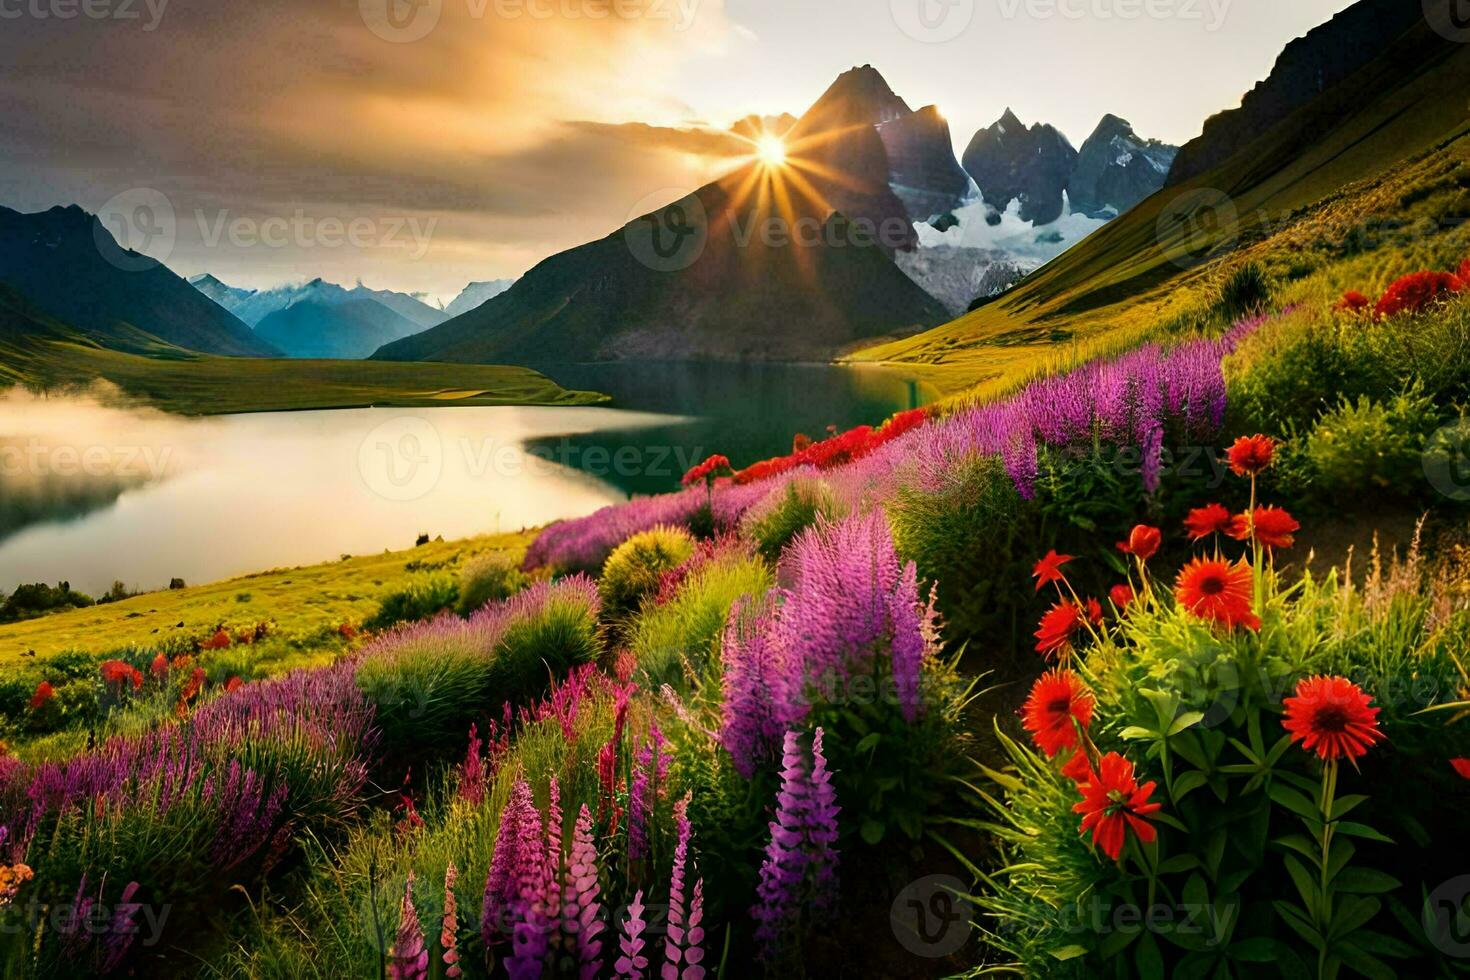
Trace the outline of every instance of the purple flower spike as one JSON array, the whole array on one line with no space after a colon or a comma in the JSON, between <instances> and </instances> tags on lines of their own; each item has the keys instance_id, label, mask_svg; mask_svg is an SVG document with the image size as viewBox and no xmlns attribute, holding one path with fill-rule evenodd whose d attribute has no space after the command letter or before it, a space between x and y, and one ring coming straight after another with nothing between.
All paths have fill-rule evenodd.
<instances>
[{"instance_id":1,"label":"purple flower spike","mask_svg":"<svg viewBox=\"0 0 1470 980\"><path fill-rule=\"evenodd\" d=\"M574 943L579 976L583 980L593 980L602 971L602 941L597 938L603 927L599 900L598 857L593 838L593 820L588 805L582 804L574 830L572 846L567 865L562 906L562 930Z\"/></svg>"},{"instance_id":2,"label":"purple flower spike","mask_svg":"<svg viewBox=\"0 0 1470 980\"><path fill-rule=\"evenodd\" d=\"M429 956L420 922L412 900L413 872L409 871L400 910L400 921L394 945L390 952L387 973L389 980L427 980Z\"/></svg>"}]
</instances>

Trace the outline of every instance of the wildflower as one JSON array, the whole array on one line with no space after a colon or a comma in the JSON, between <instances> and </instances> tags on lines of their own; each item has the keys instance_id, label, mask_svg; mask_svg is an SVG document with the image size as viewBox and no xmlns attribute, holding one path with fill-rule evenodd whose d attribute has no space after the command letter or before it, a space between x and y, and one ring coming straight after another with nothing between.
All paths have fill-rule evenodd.
<instances>
[{"instance_id":1,"label":"wildflower","mask_svg":"<svg viewBox=\"0 0 1470 980\"><path fill-rule=\"evenodd\" d=\"M702 951L689 926L689 916L695 911L692 905L686 911L685 898L685 876L691 832L691 826L687 816L688 795L675 806L676 845L669 889L669 907L665 943L665 960L661 973L664 980L680 980L680 963L688 963L692 967L702 959Z\"/></svg>"},{"instance_id":2,"label":"wildflower","mask_svg":"<svg viewBox=\"0 0 1470 980\"><path fill-rule=\"evenodd\" d=\"M31 868L22 862L14 865L0 865L0 908L4 908L13 901L21 885L33 879L34 874Z\"/></svg>"},{"instance_id":3,"label":"wildflower","mask_svg":"<svg viewBox=\"0 0 1470 980\"><path fill-rule=\"evenodd\" d=\"M1361 292L1354 290L1345 291L1341 299L1334 309L1340 311L1355 313L1361 313L1367 311L1373 304L1372 300Z\"/></svg>"},{"instance_id":4,"label":"wildflower","mask_svg":"<svg viewBox=\"0 0 1470 980\"><path fill-rule=\"evenodd\" d=\"M160 680L166 678L169 671L169 664L167 656L163 653L159 652L152 661L150 668L150 672L153 677Z\"/></svg>"},{"instance_id":5,"label":"wildflower","mask_svg":"<svg viewBox=\"0 0 1470 980\"><path fill-rule=\"evenodd\" d=\"M710 484L716 476L729 475L732 471L729 459L723 455L716 454L711 456L688 471L682 479L682 485L689 486L701 483Z\"/></svg>"},{"instance_id":6,"label":"wildflower","mask_svg":"<svg viewBox=\"0 0 1470 980\"><path fill-rule=\"evenodd\" d=\"M1275 441L1269 437L1259 434L1251 436L1240 436L1228 450L1229 463L1233 472L1240 476L1255 476L1270 466L1276 446Z\"/></svg>"},{"instance_id":7,"label":"wildflower","mask_svg":"<svg viewBox=\"0 0 1470 980\"><path fill-rule=\"evenodd\" d=\"M1074 556L1058 554L1053 548L1041 559L1035 565L1033 571L1033 577L1037 578L1036 591L1040 591L1043 586L1052 582L1065 581L1065 577L1060 570L1063 565L1073 560Z\"/></svg>"},{"instance_id":8,"label":"wildflower","mask_svg":"<svg viewBox=\"0 0 1470 980\"><path fill-rule=\"evenodd\" d=\"M641 978L648 966L648 958L642 954L645 942L642 938L642 934L647 924L642 918L645 908L642 902L643 893L641 889L636 893L629 907L629 916L624 925L623 935L620 940L620 948L623 954L615 961L614 968L616 976L620 978Z\"/></svg>"},{"instance_id":9,"label":"wildflower","mask_svg":"<svg viewBox=\"0 0 1470 980\"><path fill-rule=\"evenodd\" d=\"M509 800L502 812L483 897L481 924L482 939L487 949L505 940L510 923L516 886L515 876L520 866L524 823L537 819L528 784L522 779L513 785Z\"/></svg>"},{"instance_id":10,"label":"wildflower","mask_svg":"<svg viewBox=\"0 0 1470 980\"><path fill-rule=\"evenodd\" d=\"M203 650L214 650L223 649L229 647L231 643L231 638L228 632L224 629L220 628L207 640L201 645Z\"/></svg>"},{"instance_id":11,"label":"wildflower","mask_svg":"<svg viewBox=\"0 0 1470 980\"><path fill-rule=\"evenodd\" d=\"M1348 679L1340 677L1318 676L1304 679L1297 684L1294 697L1284 699L1285 712L1282 723L1294 742L1300 741L1304 749L1316 752L1322 760L1331 761L1345 756L1351 761L1365 754L1369 748L1383 737L1375 719L1381 709L1368 706L1371 698Z\"/></svg>"},{"instance_id":12,"label":"wildflower","mask_svg":"<svg viewBox=\"0 0 1470 980\"><path fill-rule=\"evenodd\" d=\"M1249 520L1244 512L1232 518L1228 532L1231 537L1243 541L1248 540L1253 530L1257 542L1262 546L1275 549L1290 548L1294 543L1294 532L1300 529L1300 524L1284 509L1273 506L1255 507Z\"/></svg>"},{"instance_id":13,"label":"wildflower","mask_svg":"<svg viewBox=\"0 0 1470 980\"><path fill-rule=\"evenodd\" d=\"M1450 763L1455 772L1463 778L1470 780L1470 758L1455 758L1450 760ZM1466 263L1470 266L1470 259L1466 259Z\"/></svg>"},{"instance_id":14,"label":"wildflower","mask_svg":"<svg viewBox=\"0 0 1470 980\"><path fill-rule=\"evenodd\" d=\"M1092 779L1092 768L1086 753L1079 748L1071 753L1067 761L1060 767L1059 772L1077 784L1085 783Z\"/></svg>"},{"instance_id":15,"label":"wildflower","mask_svg":"<svg viewBox=\"0 0 1470 980\"><path fill-rule=\"evenodd\" d=\"M50 701L55 695L53 686L47 681L42 681L38 685L29 703L30 710L39 710Z\"/></svg>"},{"instance_id":16,"label":"wildflower","mask_svg":"<svg viewBox=\"0 0 1470 980\"><path fill-rule=\"evenodd\" d=\"M1134 591L1130 585L1126 584L1113 585L1109 592L1110 599L1115 607L1120 611L1126 609L1136 598Z\"/></svg>"},{"instance_id":17,"label":"wildflower","mask_svg":"<svg viewBox=\"0 0 1470 980\"><path fill-rule=\"evenodd\" d=\"M338 631L340 637L346 640L352 640L358 635L358 631L356 627L349 622L345 622L339 626Z\"/></svg>"},{"instance_id":18,"label":"wildflower","mask_svg":"<svg viewBox=\"0 0 1470 980\"><path fill-rule=\"evenodd\" d=\"M1156 554L1161 544L1162 538L1161 531L1157 528L1140 524L1133 528L1127 541L1118 542L1116 546L1121 553L1132 555L1142 561L1146 561Z\"/></svg>"},{"instance_id":19,"label":"wildflower","mask_svg":"<svg viewBox=\"0 0 1470 980\"><path fill-rule=\"evenodd\" d=\"M1231 628L1242 625L1257 631L1262 623L1251 611L1252 573L1251 566L1242 560L1233 564L1222 559L1195 558L1180 571L1175 588L1176 599L1184 608L1197 617Z\"/></svg>"},{"instance_id":20,"label":"wildflower","mask_svg":"<svg viewBox=\"0 0 1470 980\"><path fill-rule=\"evenodd\" d=\"M442 961L445 965L444 975L448 978L459 978L462 974L462 970L458 965L459 957L457 947L458 926L457 917L457 905L454 889L458 875L457 869L452 860L447 866L444 880L445 900L441 924L440 945L443 950Z\"/></svg>"},{"instance_id":21,"label":"wildflower","mask_svg":"<svg viewBox=\"0 0 1470 980\"><path fill-rule=\"evenodd\" d=\"M1214 534L1228 533L1232 526L1232 517L1228 509L1218 503L1212 503L1190 510L1184 521L1185 526L1192 540L1199 540Z\"/></svg>"},{"instance_id":22,"label":"wildflower","mask_svg":"<svg viewBox=\"0 0 1470 980\"><path fill-rule=\"evenodd\" d=\"M629 860L639 860L649 853L648 833L653 812L659 797L663 792L663 782L670 759L662 753L664 736L656 724L651 727L649 739L641 745L636 755L636 764L630 788L629 799L628 854Z\"/></svg>"},{"instance_id":23,"label":"wildflower","mask_svg":"<svg viewBox=\"0 0 1470 980\"><path fill-rule=\"evenodd\" d=\"M814 851L812 863L815 891L814 904L819 910L830 911L835 902L838 890L837 871L839 856L836 846L839 834L837 820L840 808L836 803L835 789L823 749L824 729L818 726L813 733L810 812L807 823L807 834Z\"/></svg>"},{"instance_id":24,"label":"wildflower","mask_svg":"<svg viewBox=\"0 0 1470 980\"><path fill-rule=\"evenodd\" d=\"M137 669L122 661L113 659L105 662L99 667L102 678L107 685L114 686L120 691L129 685L135 690L141 688L143 681L142 675Z\"/></svg>"},{"instance_id":25,"label":"wildflower","mask_svg":"<svg viewBox=\"0 0 1470 980\"><path fill-rule=\"evenodd\" d=\"M1084 612L1075 602L1068 600L1059 600L1043 616L1037 629L1034 634L1037 638L1036 651L1046 656L1050 656L1070 647L1075 633L1083 627Z\"/></svg>"},{"instance_id":26,"label":"wildflower","mask_svg":"<svg viewBox=\"0 0 1470 980\"><path fill-rule=\"evenodd\" d=\"M1046 673L1035 682L1022 710L1024 727L1047 756L1053 757L1063 748L1079 747L1078 728L1085 730L1089 727L1095 700L1091 692L1074 671L1057 668Z\"/></svg>"},{"instance_id":27,"label":"wildflower","mask_svg":"<svg viewBox=\"0 0 1470 980\"><path fill-rule=\"evenodd\" d=\"M1089 774L1089 779L1078 787L1084 798L1072 808L1075 813L1083 814L1081 833L1092 831L1094 843L1110 858L1117 859L1122 851L1128 828L1132 830L1143 843L1155 840L1156 831L1145 817L1161 809L1162 804L1148 802L1156 784L1152 781L1139 785L1136 780L1132 762L1115 752L1111 752L1101 758L1097 770Z\"/></svg>"},{"instance_id":28,"label":"wildflower","mask_svg":"<svg viewBox=\"0 0 1470 980\"><path fill-rule=\"evenodd\" d=\"M598 859L593 837L593 821L588 805L582 804L574 830L572 845L567 863L562 905L562 932L574 940L580 976L585 980L590 980L600 974L602 941L597 938L603 927L599 898Z\"/></svg>"},{"instance_id":29,"label":"wildflower","mask_svg":"<svg viewBox=\"0 0 1470 980\"><path fill-rule=\"evenodd\" d=\"M412 900L413 872L409 871L400 910L400 922L394 944L390 951L387 973L390 980L425 980L428 976L428 954L421 925Z\"/></svg>"},{"instance_id":30,"label":"wildflower","mask_svg":"<svg viewBox=\"0 0 1470 980\"><path fill-rule=\"evenodd\" d=\"M1464 290L1464 284L1460 277L1450 273L1422 271L1404 276L1393 282L1373 310L1376 318L1384 318L1404 314L1415 314L1424 312L1432 306L1446 301L1454 294Z\"/></svg>"},{"instance_id":31,"label":"wildflower","mask_svg":"<svg viewBox=\"0 0 1470 980\"><path fill-rule=\"evenodd\" d=\"M205 669L201 667L194 669L188 681L180 691L180 703L189 701L197 695L203 687L207 676Z\"/></svg>"},{"instance_id":32,"label":"wildflower","mask_svg":"<svg viewBox=\"0 0 1470 980\"><path fill-rule=\"evenodd\" d=\"M242 687L244 682L239 676L235 675L230 677L225 684L224 689L227 694L235 691Z\"/></svg>"}]
</instances>

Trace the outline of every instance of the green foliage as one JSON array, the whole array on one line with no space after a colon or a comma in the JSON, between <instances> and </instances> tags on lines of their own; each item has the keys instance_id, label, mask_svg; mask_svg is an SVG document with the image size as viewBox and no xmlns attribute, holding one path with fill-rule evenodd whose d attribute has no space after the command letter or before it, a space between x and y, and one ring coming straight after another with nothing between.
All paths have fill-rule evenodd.
<instances>
[{"instance_id":1,"label":"green foliage","mask_svg":"<svg viewBox=\"0 0 1470 980\"><path fill-rule=\"evenodd\" d=\"M695 547L694 538L682 528L659 526L632 536L616 548L605 562L599 585L605 615L611 620L616 620L636 611L643 600L658 589L662 577L689 558Z\"/></svg>"},{"instance_id":2,"label":"green foliage","mask_svg":"<svg viewBox=\"0 0 1470 980\"><path fill-rule=\"evenodd\" d=\"M458 590L457 611L462 616L468 616L490 602L509 598L528 584L528 577L520 570L518 562L505 551L495 551L475 556L466 561L461 570Z\"/></svg>"},{"instance_id":3,"label":"green foliage","mask_svg":"<svg viewBox=\"0 0 1470 980\"><path fill-rule=\"evenodd\" d=\"M762 596L774 583L770 567L759 558L736 551L718 554L692 572L666 603L646 606L629 631L628 646L637 661L639 680L654 690L664 683L673 683L677 689L687 687L690 680L706 676L718 676L718 643L731 606L743 596Z\"/></svg>"},{"instance_id":4,"label":"green foliage","mask_svg":"<svg viewBox=\"0 0 1470 980\"><path fill-rule=\"evenodd\" d=\"M1428 489L1424 482L1423 457L1426 439L1438 426L1441 418L1432 401L1416 389L1379 401L1361 395L1356 402L1344 401L1321 417L1306 436L1302 449L1306 459L1305 490L1331 501L1341 495L1368 491L1377 496L1416 498Z\"/></svg>"},{"instance_id":5,"label":"green foliage","mask_svg":"<svg viewBox=\"0 0 1470 980\"><path fill-rule=\"evenodd\" d=\"M1247 262L1230 272L1221 288L1217 308L1228 321L1265 310L1271 298L1272 291L1270 282L1264 269L1256 262Z\"/></svg>"},{"instance_id":6,"label":"green foliage","mask_svg":"<svg viewBox=\"0 0 1470 980\"><path fill-rule=\"evenodd\" d=\"M39 617L49 613L93 606L95 601L88 595L72 590L68 582L63 581L54 586L39 583L19 585L0 605L0 623L8 623Z\"/></svg>"},{"instance_id":7,"label":"green foliage","mask_svg":"<svg viewBox=\"0 0 1470 980\"><path fill-rule=\"evenodd\" d=\"M550 679L563 677L573 667L594 662L601 651L601 635L599 623L591 608L579 599L552 596L540 612L513 620L497 647L491 662L489 681L491 691L497 701L508 700L514 703L525 703L546 689Z\"/></svg>"},{"instance_id":8,"label":"green foliage","mask_svg":"<svg viewBox=\"0 0 1470 980\"><path fill-rule=\"evenodd\" d=\"M453 577L446 574L428 574L413 577L408 583L384 596L377 611L363 623L368 630L382 630L402 622L421 620L454 606L459 596L459 584Z\"/></svg>"},{"instance_id":9,"label":"green foliage","mask_svg":"<svg viewBox=\"0 0 1470 980\"><path fill-rule=\"evenodd\" d=\"M802 531L815 524L819 515L833 521L845 515L846 509L837 499L827 484L817 479L793 479L786 485L784 493L773 503L755 508L743 521L741 533L755 544L758 553L773 563L777 561L787 544Z\"/></svg>"}]
</instances>

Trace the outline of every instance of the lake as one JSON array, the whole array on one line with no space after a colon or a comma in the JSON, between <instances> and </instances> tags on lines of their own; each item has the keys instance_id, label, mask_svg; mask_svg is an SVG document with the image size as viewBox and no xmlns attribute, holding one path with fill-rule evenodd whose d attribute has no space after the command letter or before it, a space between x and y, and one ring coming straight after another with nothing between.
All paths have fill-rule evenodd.
<instances>
[{"instance_id":1,"label":"lake","mask_svg":"<svg viewBox=\"0 0 1470 980\"><path fill-rule=\"evenodd\" d=\"M176 577L195 584L255 571L411 546L419 533L450 538L533 527L642 494L675 489L683 471L712 452L726 453L737 466L789 451L794 432L820 437L827 428L872 423L923 400L917 386L883 370L820 365L564 365L543 369L566 387L598 389L615 397L610 407L491 407L342 410L182 418L151 410L114 408L89 398L39 398L20 392L0 393L0 592L24 582L66 582L95 595L119 580L132 589L157 589Z\"/></svg>"}]
</instances>

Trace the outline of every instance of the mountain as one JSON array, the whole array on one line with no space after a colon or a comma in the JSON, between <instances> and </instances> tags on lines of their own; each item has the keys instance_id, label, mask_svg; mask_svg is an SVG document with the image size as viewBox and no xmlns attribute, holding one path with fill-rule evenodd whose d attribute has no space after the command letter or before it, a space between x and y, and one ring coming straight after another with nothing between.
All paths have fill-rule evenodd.
<instances>
[{"instance_id":1,"label":"mountain","mask_svg":"<svg viewBox=\"0 0 1470 980\"><path fill-rule=\"evenodd\" d=\"M317 278L303 284L288 284L266 290L252 290L228 286L213 275L203 274L190 278L190 283L253 327L270 314L306 300L328 305L364 300L374 301L394 311L414 325L414 332L442 323L450 317L447 313L429 305L416 296L387 290L373 290L360 283L350 289Z\"/></svg>"},{"instance_id":2,"label":"mountain","mask_svg":"<svg viewBox=\"0 0 1470 980\"><path fill-rule=\"evenodd\" d=\"M1215 114L1204 123L1202 135L1183 146L1168 177L1168 185L1177 185L1220 165L1241 147L1256 139L1328 90L1340 85L1381 55L1386 40L1398 37L1425 19L1425 9L1454 10L1445 0L1362 0L1301 37L1289 43L1278 58L1270 74L1243 97L1240 107ZM1451 14L1447 12L1442 23L1449 23Z\"/></svg>"},{"instance_id":3,"label":"mountain","mask_svg":"<svg viewBox=\"0 0 1470 980\"><path fill-rule=\"evenodd\" d=\"M1159 189L1163 185L1179 148L1154 140L1144 140L1136 135L1128 121L1107 113L1081 147L1074 170L1067 184L1068 206L1091 217L1112 217L1127 210Z\"/></svg>"},{"instance_id":4,"label":"mountain","mask_svg":"<svg viewBox=\"0 0 1470 980\"><path fill-rule=\"evenodd\" d=\"M255 327L256 334L289 357L351 359L368 357L381 346L418 332L418 326L376 300L358 299L336 302L307 299L267 315Z\"/></svg>"},{"instance_id":5,"label":"mountain","mask_svg":"<svg viewBox=\"0 0 1470 980\"><path fill-rule=\"evenodd\" d=\"M890 186L903 204L912 221L928 221L959 207L972 193L971 179L955 158L949 125L935 106L930 106L878 124L877 129L888 156Z\"/></svg>"},{"instance_id":6,"label":"mountain","mask_svg":"<svg viewBox=\"0 0 1470 980\"><path fill-rule=\"evenodd\" d=\"M157 341L199 352L236 356L271 356L277 352L254 335L244 323L155 260L124 249L96 217L74 205L31 214L0 207L0 283L9 284L39 310L104 345L133 350L145 349Z\"/></svg>"},{"instance_id":7,"label":"mountain","mask_svg":"<svg viewBox=\"0 0 1470 980\"><path fill-rule=\"evenodd\" d=\"M469 283L444 310L447 319L472 310L509 289L517 281L514 279L498 279L487 281Z\"/></svg>"},{"instance_id":8,"label":"mountain","mask_svg":"<svg viewBox=\"0 0 1470 980\"><path fill-rule=\"evenodd\" d=\"M1067 139L1051 125L1038 123L1027 129L1008 107L997 122L975 134L963 154L962 163L965 170L975 182L986 201L996 212L1003 212L1011 200L1020 200L1020 218L1038 225L1051 223L1063 214L1065 189L1076 165L1078 154Z\"/></svg>"},{"instance_id":9,"label":"mountain","mask_svg":"<svg viewBox=\"0 0 1470 980\"><path fill-rule=\"evenodd\" d=\"M1313 45L1358 48L1364 36L1338 36L1349 24L1369 37L1378 54L1270 125L1252 134L1213 166L1142 201L991 302L935 330L853 353L851 362L901 364L944 392L982 384L992 391L1054 364L1062 341L1073 358L1121 348L1147 336L1170 337L1170 325L1216 321L1227 314L1219 303L1221 283L1248 259L1266 270L1270 284L1286 296L1330 297L1374 269L1381 278L1424 267L1428 256L1464 256L1463 230L1470 221L1470 132L1461 94L1470 90L1470 45L1451 40L1452 0L1428 0L1423 7L1438 27L1417 16L1404 31L1385 33L1382 0L1366 0L1308 36ZM1203 159L1213 153L1209 134L1182 149L1179 158Z\"/></svg>"}]
</instances>

